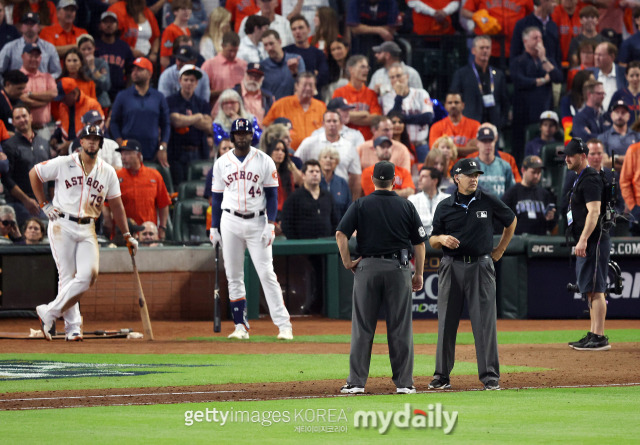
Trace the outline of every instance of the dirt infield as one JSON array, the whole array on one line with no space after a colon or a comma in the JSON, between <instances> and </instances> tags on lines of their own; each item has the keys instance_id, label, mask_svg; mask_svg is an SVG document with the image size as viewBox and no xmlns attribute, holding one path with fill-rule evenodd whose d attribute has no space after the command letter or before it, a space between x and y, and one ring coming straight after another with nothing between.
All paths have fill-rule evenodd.
<instances>
[{"instance_id":1,"label":"dirt infield","mask_svg":"<svg viewBox=\"0 0 640 445\"><path fill-rule=\"evenodd\" d=\"M111 389L0 394L0 410L51 408L87 406L132 405L195 402L255 400L336 396L344 380L303 381L302 382L214 385L174 387ZM500 384L505 388L619 385L640 384L640 349L637 343L613 343L612 350L603 352L581 352L572 350L565 343L546 345L499 345L501 364L549 368L549 371L503 374ZM213 335L211 322L157 322L153 325L156 341L116 339L87 340L81 343L69 343L62 341L47 342L43 340L0 340L0 350L4 353L45 353L230 354L285 353L308 354L349 353L349 344L283 343L230 343L185 341L189 337ZM586 330L589 321L583 320L542 321L530 320L498 320L498 331L566 330L571 329ZM315 318L294 319L294 335L350 334L350 322ZM0 324L0 332L25 332L38 327L37 320L2 320ZM390 378L371 378L367 384L367 394L392 394L395 388ZM482 389L476 376L454 376L452 378L452 390L471 390ZM104 322L96 322L86 326L84 330L132 328L141 332L141 322L111 324ZM260 320L252 323L252 335L277 335L277 330L269 320ZM426 391L433 369L415 369L415 384L419 392ZM471 345L459 345L456 360L475 362L475 348ZM437 323L433 321L416 321L413 328L416 333L437 333ZM613 320L607 322L607 329L640 328L640 321ZM416 345L415 354L435 354L435 345ZM374 354L388 354L387 346L376 344L373 348ZM221 335L225 335L232 331L232 323L224 322ZM469 321L462 321L459 332L470 332ZM378 327L378 333L385 333L383 322ZM568 334L567 341L577 340Z\"/></svg>"}]
</instances>

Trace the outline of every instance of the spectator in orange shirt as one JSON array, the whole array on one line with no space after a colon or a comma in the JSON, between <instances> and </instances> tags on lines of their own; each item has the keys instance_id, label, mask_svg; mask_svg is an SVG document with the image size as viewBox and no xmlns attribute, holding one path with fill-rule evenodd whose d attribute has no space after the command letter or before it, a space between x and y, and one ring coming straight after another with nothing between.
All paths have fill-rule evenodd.
<instances>
[{"instance_id":1,"label":"spectator in orange shirt","mask_svg":"<svg viewBox=\"0 0 640 445\"><path fill-rule=\"evenodd\" d=\"M394 163L397 167L401 167L407 170L411 169L411 155L408 148L403 144L397 141L393 140L393 125L391 119L386 116L374 116L371 128L373 137L356 148L361 161L361 168L364 169L378 162L374 144L374 140L381 136L385 136L390 139L392 143L391 148L391 157L390 162Z\"/></svg>"},{"instance_id":2,"label":"spectator in orange shirt","mask_svg":"<svg viewBox=\"0 0 640 445\"><path fill-rule=\"evenodd\" d=\"M63 133L69 141L75 139L76 133L83 128L82 117L85 113L92 110L96 110L103 116L102 108L97 100L88 96L80 90L75 80L68 77L63 77L59 82L59 91L61 88L64 94L60 108L60 122Z\"/></svg>"},{"instance_id":3,"label":"spectator in orange shirt","mask_svg":"<svg viewBox=\"0 0 640 445\"><path fill-rule=\"evenodd\" d=\"M560 41L562 57L563 67L567 66L569 60L568 56L569 52L570 43L573 38L580 34L581 26L579 14L580 10L585 4L576 0L561 0L559 5L556 5L551 17L558 27L560 36Z\"/></svg>"},{"instance_id":4,"label":"spectator in orange shirt","mask_svg":"<svg viewBox=\"0 0 640 445\"><path fill-rule=\"evenodd\" d=\"M475 21L475 33L479 35L486 34L478 24L483 18L477 14L483 10L489 13L487 14L496 20L501 28L496 35L504 35L504 43L505 55L508 59L510 55L510 46L516 22L533 12L533 1L529 0L514 0L507 2L494 2L490 0L466 0L463 7L460 12L461 18ZM501 49L498 40L493 40L491 57L500 57L501 53Z\"/></svg>"},{"instance_id":5,"label":"spectator in orange shirt","mask_svg":"<svg viewBox=\"0 0 640 445\"><path fill-rule=\"evenodd\" d=\"M393 190L401 197L407 198L415 193L415 187L409 170L396 165L395 169L394 186ZM390 161L392 154L392 140L386 136L379 136L374 141L375 151L379 161ZM375 165L372 165L362 171L362 176L361 183L364 196L371 194L375 189L372 179L373 171Z\"/></svg>"},{"instance_id":6,"label":"spectator in orange shirt","mask_svg":"<svg viewBox=\"0 0 640 445\"><path fill-rule=\"evenodd\" d=\"M173 53L174 42L176 38L181 35L191 35L191 31L188 27L188 23L192 13L192 4L191 0L173 0L171 4L171 9L175 17L174 22L167 26L163 32L161 40L160 59L161 71L170 65L171 57Z\"/></svg>"},{"instance_id":7,"label":"spectator in orange shirt","mask_svg":"<svg viewBox=\"0 0 640 445\"><path fill-rule=\"evenodd\" d=\"M281 98L274 103L263 120L263 126L267 126L274 122L277 118L285 116L290 120L295 131L292 138L291 146L294 150L298 148L302 140L310 136L314 130L321 127L323 122L323 115L326 110L326 106L323 102L313 98L316 87L316 79L314 74L310 72L304 72L297 76L294 88L294 95Z\"/></svg>"},{"instance_id":8,"label":"spectator in orange shirt","mask_svg":"<svg viewBox=\"0 0 640 445\"><path fill-rule=\"evenodd\" d=\"M146 7L145 0L125 0L123 1L118 1L110 6L108 10L115 13L118 19L118 28L121 33L121 39L125 41L131 48L135 58L142 57L146 57L153 63L157 63L160 43L160 32L157 21L154 14L150 8Z\"/></svg>"},{"instance_id":9,"label":"spectator in orange shirt","mask_svg":"<svg viewBox=\"0 0 640 445\"><path fill-rule=\"evenodd\" d=\"M166 234L166 227L169 215L169 207L171 200L162 177L157 170L144 166L142 160L141 145L136 139L129 139L123 141L117 151L121 153L123 168L117 171L122 196L122 200L127 216L134 219L138 225L150 220L158 225L159 238L164 241ZM104 223L109 232L113 226L111 213L105 205L103 212L105 218Z\"/></svg>"},{"instance_id":10,"label":"spectator in orange shirt","mask_svg":"<svg viewBox=\"0 0 640 445\"><path fill-rule=\"evenodd\" d=\"M57 8L57 13L58 23L43 28L40 34L41 38L51 43L55 46L59 56L61 57L71 49L76 47L77 38L83 34L87 34L87 30L74 26L77 10L77 4L75 0L59 0Z\"/></svg>"},{"instance_id":11,"label":"spectator in orange shirt","mask_svg":"<svg viewBox=\"0 0 640 445\"><path fill-rule=\"evenodd\" d=\"M449 35L455 32L450 16L460 9L460 2L455 0L411 0L406 3L412 10L413 26L413 30L416 34L423 35Z\"/></svg>"},{"instance_id":12,"label":"spectator in orange shirt","mask_svg":"<svg viewBox=\"0 0 640 445\"><path fill-rule=\"evenodd\" d=\"M366 86L366 83L370 67L366 56L360 55L354 55L348 59L346 65L349 75L349 84L339 88L334 91L333 98L340 97L344 98L351 105L356 107L349 113L350 117L348 126L361 132L365 140L371 139L372 135L371 128L373 115L382 115L382 109L379 103L377 94L372 90Z\"/></svg>"},{"instance_id":13,"label":"spectator in orange shirt","mask_svg":"<svg viewBox=\"0 0 640 445\"><path fill-rule=\"evenodd\" d=\"M254 0L227 0L225 3L225 8L232 14L231 20L234 25L234 29L236 33L240 33L240 27L242 22L245 17L253 15L259 12L261 10L256 5Z\"/></svg>"},{"instance_id":14,"label":"spectator in orange shirt","mask_svg":"<svg viewBox=\"0 0 640 445\"><path fill-rule=\"evenodd\" d=\"M74 79L78 88L88 96L94 99L97 99L95 82L91 78L82 53L78 48L74 47L69 50L64 56L62 62L62 73L60 77L68 77Z\"/></svg>"},{"instance_id":15,"label":"spectator in orange shirt","mask_svg":"<svg viewBox=\"0 0 640 445\"><path fill-rule=\"evenodd\" d=\"M464 103L460 93L452 92L447 94L445 102L445 108L449 115L431 126L429 134L429 145L433 147L436 140L444 135L452 137L460 156L464 157L468 154L476 150L476 141L475 137L480 126L480 122L466 117L461 113L464 109Z\"/></svg>"}]
</instances>

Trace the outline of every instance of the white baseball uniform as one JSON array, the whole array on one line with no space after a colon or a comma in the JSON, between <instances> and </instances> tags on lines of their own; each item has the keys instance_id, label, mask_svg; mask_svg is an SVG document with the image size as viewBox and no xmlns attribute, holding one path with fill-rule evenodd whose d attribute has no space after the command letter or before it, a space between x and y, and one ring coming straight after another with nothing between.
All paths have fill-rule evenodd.
<instances>
[{"instance_id":1,"label":"white baseball uniform","mask_svg":"<svg viewBox=\"0 0 640 445\"><path fill-rule=\"evenodd\" d=\"M433 104L427 91L423 89L410 88L410 92L402 101L402 112L407 115L412 115L425 113L429 112L434 113ZM406 126L409 137L412 143L417 144L428 140L429 125L406 124ZM396 92L392 91L381 96L379 100L385 115L389 113L395 104Z\"/></svg>"},{"instance_id":2,"label":"white baseball uniform","mask_svg":"<svg viewBox=\"0 0 640 445\"><path fill-rule=\"evenodd\" d=\"M51 221L48 226L48 235L52 253L59 273L58 293L56 299L47 305L47 312L56 318L64 316L66 333L79 332L82 323L78 303L67 307L74 298L89 289L98 276L99 252L95 229L95 219L100 216L105 199L112 199L121 196L119 182L114 168L106 162L98 157L91 172L86 177L77 152L37 164L35 170L40 180L44 182L55 180L55 192L52 205L63 213L64 217ZM68 218L88 218L85 225Z\"/></svg>"},{"instance_id":3,"label":"white baseball uniform","mask_svg":"<svg viewBox=\"0 0 640 445\"><path fill-rule=\"evenodd\" d=\"M289 314L284 304L282 291L273 268L271 245L265 248L260 238L267 223L265 187L278 187L277 169L271 157L253 146L241 163L232 150L217 159L213 167L212 192L223 194L220 229L225 267L231 302L247 298L244 283L244 250L248 248L252 260L261 282L272 320L280 330L292 328Z\"/></svg>"}]
</instances>

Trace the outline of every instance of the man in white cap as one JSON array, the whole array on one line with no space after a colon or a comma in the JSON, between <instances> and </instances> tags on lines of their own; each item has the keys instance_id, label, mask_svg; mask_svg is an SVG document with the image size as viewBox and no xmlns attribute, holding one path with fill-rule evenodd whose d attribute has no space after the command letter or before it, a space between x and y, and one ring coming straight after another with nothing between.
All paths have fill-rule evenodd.
<instances>
[{"instance_id":1,"label":"man in white cap","mask_svg":"<svg viewBox=\"0 0 640 445\"><path fill-rule=\"evenodd\" d=\"M556 133L558 132L559 124L558 114L553 111L548 110L541 113L540 118L540 136L526 143L525 150L525 156L541 156L542 149L544 145L554 142L562 142L562 138L556 140Z\"/></svg>"},{"instance_id":2,"label":"man in white cap","mask_svg":"<svg viewBox=\"0 0 640 445\"><path fill-rule=\"evenodd\" d=\"M197 59L197 52L193 47L185 45L177 48L175 52L175 64L168 67L163 71L159 79L158 85L158 89L166 98L179 92L181 88L180 81L180 74L183 67L187 65L194 66ZM210 96L210 84L208 75L203 71L196 67L200 74L197 78L197 85L194 94L207 102Z\"/></svg>"}]
</instances>

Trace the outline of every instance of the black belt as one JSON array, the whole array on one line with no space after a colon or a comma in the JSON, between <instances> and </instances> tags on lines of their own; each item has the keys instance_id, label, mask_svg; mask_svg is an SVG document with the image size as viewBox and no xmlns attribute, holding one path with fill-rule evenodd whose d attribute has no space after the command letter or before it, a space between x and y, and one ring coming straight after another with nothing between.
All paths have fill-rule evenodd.
<instances>
[{"instance_id":1,"label":"black belt","mask_svg":"<svg viewBox=\"0 0 640 445\"><path fill-rule=\"evenodd\" d=\"M222 209L225 211L243 219L251 219L255 217L262 216L265 214L265 211L263 210L259 212L246 214L243 214L236 211L232 211L228 209Z\"/></svg>"},{"instance_id":2,"label":"black belt","mask_svg":"<svg viewBox=\"0 0 640 445\"><path fill-rule=\"evenodd\" d=\"M486 255L483 255L479 256L448 256L454 261L468 263L468 264L477 262L483 258L487 258L490 256Z\"/></svg>"},{"instance_id":3,"label":"black belt","mask_svg":"<svg viewBox=\"0 0 640 445\"><path fill-rule=\"evenodd\" d=\"M63 213L61 213L61 217L69 220L78 224L83 225L89 224L94 221L94 218L90 217L86 217L80 218L70 215L66 215Z\"/></svg>"},{"instance_id":4,"label":"black belt","mask_svg":"<svg viewBox=\"0 0 640 445\"><path fill-rule=\"evenodd\" d=\"M362 258L371 258L390 259L399 259L400 257L399 253L397 252L395 253L379 255L363 255Z\"/></svg>"}]
</instances>

